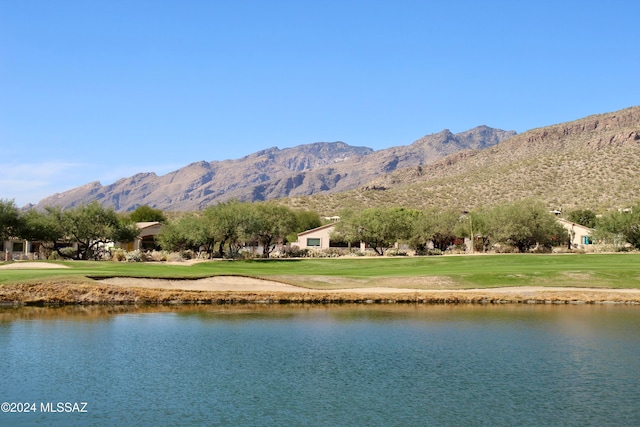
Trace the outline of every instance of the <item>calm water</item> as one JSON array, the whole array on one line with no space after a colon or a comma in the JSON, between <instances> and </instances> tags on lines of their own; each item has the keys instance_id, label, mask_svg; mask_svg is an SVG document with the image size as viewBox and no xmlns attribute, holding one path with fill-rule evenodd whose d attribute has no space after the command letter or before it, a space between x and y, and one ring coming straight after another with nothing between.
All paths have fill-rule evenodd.
<instances>
[{"instance_id":1,"label":"calm water","mask_svg":"<svg viewBox=\"0 0 640 427\"><path fill-rule=\"evenodd\" d=\"M0 425L113 426L117 425L334 426L509 426L520 425L543 426L640 426L640 306L432 306L216 307L134 308L122 308L0 309L0 402L35 404L35 413L0 413ZM87 412L52 412L52 410L83 410Z\"/></svg>"}]
</instances>

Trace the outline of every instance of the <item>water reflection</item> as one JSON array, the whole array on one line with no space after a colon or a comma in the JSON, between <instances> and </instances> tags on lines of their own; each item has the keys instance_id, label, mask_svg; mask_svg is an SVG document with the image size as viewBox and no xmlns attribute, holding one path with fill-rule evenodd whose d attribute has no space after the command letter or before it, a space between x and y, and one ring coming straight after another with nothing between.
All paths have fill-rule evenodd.
<instances>
[{"instance_id":1,"label":"water reflection","mask_svg":"<svg viewBox=\"0 0 640 427\"><path fill-rule=\"evenodd\" d=\"M186 318L191 317L205 322L220 321L282 320L304 318L312 319L322 317L339 323L356 321L385 322L408 320L417 320L433 322L483 322L516 324L521 323L550 324L570 335L587 335L594 330L606 330L610 333L626 335L640 329L640 306L577 305L488 305L466 304L324 304L242 304L236 305L108 305L45 307L0 307L0 325L17 321L37 320L74 321L88 322L110 320L118 316L141 316L166 313ZM608 313L620 320L615 322L601 321Z\"/></svg>"},{"instance_id":2,"label":"water reflection","mask_svg":"<svg viewBox=\"0 0 640 427\"><path fill-rule=\"evenodd\" d=\"M495 425L639 425L640 373L640 306L459 305L257 305L91 306L0 308L0 359L4 362L0 385L1 401L88 401L91 411L84 417L60 414L33 414L3 415L0 424L77 426L98 425Z\"/></svg>"}]
</instances>

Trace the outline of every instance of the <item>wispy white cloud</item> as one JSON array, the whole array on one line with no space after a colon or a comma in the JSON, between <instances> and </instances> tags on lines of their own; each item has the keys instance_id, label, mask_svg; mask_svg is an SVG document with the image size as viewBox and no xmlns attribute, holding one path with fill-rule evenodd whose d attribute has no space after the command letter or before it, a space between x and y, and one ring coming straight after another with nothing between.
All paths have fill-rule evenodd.
<instances>
[{"instance_id":1,"label":"wispy white cloud","mask_svg":"<svg viewBox=\"0 0 640 427\"><path fill-rule=\"evenodd\" d=\"M34 203L51 194L61 191L78 176L74 172L87 166L80 163L46 161L39 163L22 163L16 164L0 163L0 198L7 199L14 199L18 206L22 206L28 203Z\"/></svg>"}]
</instances>

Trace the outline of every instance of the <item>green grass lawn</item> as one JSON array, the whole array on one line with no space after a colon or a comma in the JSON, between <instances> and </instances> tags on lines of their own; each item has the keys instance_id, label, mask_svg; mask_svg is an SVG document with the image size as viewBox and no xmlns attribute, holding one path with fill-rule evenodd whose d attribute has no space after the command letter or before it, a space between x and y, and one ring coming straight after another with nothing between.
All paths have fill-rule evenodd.
<instances>
[{"instance_id":1,"label":"green grass lawn","mask_svg":"<svg viewBox=\"0 0 640 427\"><path fill-rule=\"evenodd\" d=\"M122 276L152 278L174 278L179 279L200 278L218 275L238 275L276 280L318 289L361 286L385 286L385 280L401 287L405 277L410 287L431 288L436 285L417 285L408 278L446 278L449 284L447 289L478 288L537 285L542 286L601 287L620 288L640 288L640 254L539 255L520 255L445 256L425 257L308 259L237 261L217 261L198 263L191 265L169 265L157 263L128 263L77 261L56 262L71 267L66 269L0 269L0 284L23 283L49 281L88 281L87 277L103 277Z\"/></svg>"}]
</instances>

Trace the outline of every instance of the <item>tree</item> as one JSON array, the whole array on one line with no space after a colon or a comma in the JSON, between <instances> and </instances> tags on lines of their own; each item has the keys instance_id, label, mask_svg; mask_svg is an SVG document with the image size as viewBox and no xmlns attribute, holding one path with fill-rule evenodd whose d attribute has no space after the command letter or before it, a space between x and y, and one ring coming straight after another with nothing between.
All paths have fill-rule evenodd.
<instances>
[{"instance_id":1,"label":"tree","mask_svg":"<svg viewBox=\"0 0 640 427\"><path fill-rule=\"evenodd\" d=\"M249 226L252 215L252 206L248 203L242 203L236 200L232 200L227 202L208 207L204 212L204 216L209 224L211 231L216 236L218 248L216 256L221 257L225 256L225 244L229 255L233 257L238 253L240 246L240 237L246 235L245 231Z\"/></svg>"},{"instance_id":2,"label":"tree","mask_svg":"<svg viewBox=\"0 0 640 427\"><path fill-rule=\"evenodd\" d=\"M487 210L483 209L479 209L467 213L466 215L461 218L455 229L455 235L460 236L469 237L473 243L474 247L473 250L485 252L491 248L492 244L492 237L488 228L489 222L489 214Z\"/></svg>"},{"instance_id":3,"label":"tree","mask_svg":"<svg viewBox=\"0 0 640 427\"><path fill-rule=\"evenodd\" d=\"M263 254L268 259L278 241L283 241L286 235L290 233L295 229L296 221L294 213L287 207L278 205L271 203L257 203L251 205L251 211L247 218L244 228L244 232L245 236L251 239L255 239L263 248Z\"/></svg>"},{"instance_id":4,"label":"tree","mask_svg":"<svg viewBox=\"0 0 640 427\"><path fill-rule=\"evenodd\" d=\"M189 249L191 245L186 235L182 233L180 225L184 218L181 218L170 222L162 228L160 232L155 238L163 250L170 251L180 251Z\"/></svg>"},{"instance_id":5,"label":"tree","mask_svg":"<svg viewBox=\"0 0 640 427\"><path fill-rule=\"evenodd\" d=\"M593 228L596 226L596 213L588 209L575 209L577 210L570 211L567 216L568 220L586 227Z\"/></svg>"},{"instance_id":6,"label":"tree","mask_svg":"<svg viewBox=\"0 0 640 427\"><path fill-rule=\"evenodd\" d=\"M59 208L51 208L47 209L60 224L63 237L67 242L78 244L74 259L99 259L103 253L105 244L120 241L131 241L135 239L139 232L135 224L123 222L112 208L106 209L94 201L92 203L67 210L63 210ZM59 250L61 256L67 256Z\"/></svg>"},{"instance_id":7,"label":"tree","mask_svg":"<svg viewBox=\"0 0 640 427\"><path fill-rule=\"evenodd\" d=\"M13 200L0 199L0 239L3 241L13 237L19 237L23 223L20 213Z\"/></svg>"},{"instance_id":8,"label":"tree","mask_svg":"<svg viewBox=\"0 0 640 427\"><path fill-rule=\"evenodd\" d=\"M24 223L23 229L20 236L25 239L39 241L42 243L42 249L46 258L55 248L55 243L64 238L64 231L54 210L49 208L42 212L32 208L23 215Z\"/></svg>"},{"instance_id":9,"label":"tree","mask_svg":"<svg viewBox=\"0 0 640 427\"><path fill-rule=\"evenodd\" d=\"M460 221L461 214L457 211L451 210L437 211L433 210L427 214L432 216L433 226L433 231L431 239L435 248L445 252L450 246L452 246L457 236L456 233L456 229Z\"/></svg>"},{"instance_id":10,"label":"tree","mask_svg":"<svg viewBox=\"0 0 640 427\"><path fill-rule=\"evenodd\" d=\"M412 214L412 229L409 244L418 254L422 254L426 252L428 244L431 243L434 248L444 251L448 249L453 243L459 231L460 214L456 211L452 210L441 211L433 209L416 214Z\"/></svg>"},{"instance_id":11,"label":"tree","mask_svg":"<svg viewBox=\"0 0 640 427\"><path fill-rule=\"evenodd\" d=\"M525 199L511 203L496 206L487 213L487 231L492 241L513 245L521 252L527 252L537 245L548 248L568 241L568 232L556 220L554 215L548 211L542 202L529 199Z\"/></svg>"},{"instance_id":12,"label":"tree","mask_svg":"<svg viewBox=\"0 0 640 427\"><path fill-rule=\"evenodd\" d=\"M189 214L166 224L156 238L163 250L180 252L188 250L199 251L200 247L204 246L206 251L211 251L215 244L215 237L211 231L207 229L207 224L202 215Z\"/></svg>"},{"instance_id":13,"label":"tree","mask_svg":"<svg viewBox=\"0 0 640 427\"><path fill-rule=\"evenodd\" d=\"M594 238L601 241L613 243L619 245L625 242L630 244L636 248L640 249L640 201L638 201L634 207L624 211L615 211L607 213L597 220L596 229L594 233Z\"/></svg>"},{"instance_id":14,"label":"tree","mask_svg":"<svg viewBox=\"0 0 640 427\"><path fill-rule=\"evenodd\" d=\"M343 211L341 214L341 220L336 225L336 234L339 234L345 241L352 242L356 242L360 241L365 243L369 246L379 255L384 255L385 250L393 245L397 242L410 239L413 228L413 222L417 214L415 210L406 210L402 208L369 208L362 211Z\"/></svg>"},{"instance_id":15,"label":"tree","mask_svg":"<svg viewBox=\"0 0 640 427\"><path fill-rule=\"evenodd\" d=\"M168 221L161 209L156 209L152 208L147 205L141 205L129 214L129 219L134 222L159 222L164 224Z\"/></svg>"},{"instance_id":16,"label":"tree","mask_svg":"<svg viewBox=\"0 0 640 427\"><path fill-rule=\"evenodd\" d=\"M316 228L322 226L322 222L318 213L314 211L308 210L299 210L294 212L296 223L295 228L292 233L286 236L287 241L291 242L297 240L297 233Z\"/></svg>"}]
</instances>

